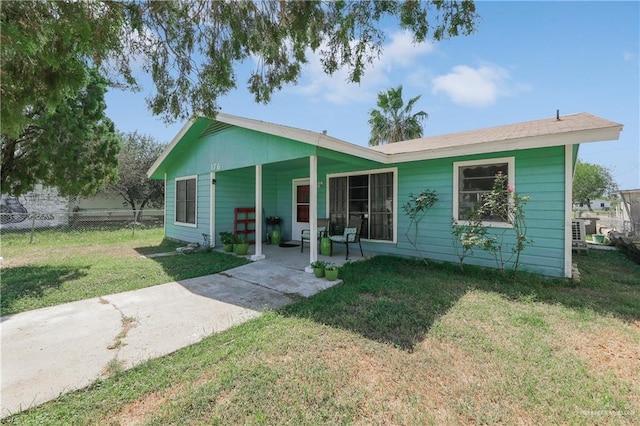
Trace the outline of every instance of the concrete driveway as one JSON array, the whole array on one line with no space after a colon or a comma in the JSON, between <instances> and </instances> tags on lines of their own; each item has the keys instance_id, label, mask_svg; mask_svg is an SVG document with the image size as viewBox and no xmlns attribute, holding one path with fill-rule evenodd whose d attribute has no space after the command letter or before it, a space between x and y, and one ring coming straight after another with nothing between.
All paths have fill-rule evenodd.
<instances>
[{"instance_id":1,"label":"concrete driveway","mask_svg":"<svg viewBox=\"0 0 640 426\"><path fill-rule=\"evenodd\" d=\"M149 359L162 356L199 341L205 337L261 315L264 310L278 308L292 302L297 295L306 297L338 283L316 278L311 274L265 261L260 261L212 275L35 310L8 316L1 318L1 418L55 398L68 391L84 387L101 377L106 377L114 363L130 368Z\"/></svg>"}]
</instances>

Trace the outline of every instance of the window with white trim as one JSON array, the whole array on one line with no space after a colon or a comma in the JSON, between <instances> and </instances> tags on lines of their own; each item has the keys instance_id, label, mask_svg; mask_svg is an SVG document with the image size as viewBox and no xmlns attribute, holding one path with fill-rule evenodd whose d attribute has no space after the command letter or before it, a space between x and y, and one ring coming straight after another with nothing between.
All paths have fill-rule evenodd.
<instances>
[{"instance_id":1,"label":"window with white trim","mask_svg":"<svg viewBox=\"0 0 640 426\"><path fill-rule=\"evenodd\" d=\"M196 206L197 184L197 177L191 176L192 177L177 178L175 181L175 222L181 224L196 225Z\"/></svg>"},{"instance_id":2,"label":"window with white trim","mask_svg":"<svg viewBox=\"0 0 640 426\"><path fill-rule=\"evenodd\" d=\"M511 202L508 187L513 187L515 180L515 161L513 157L460 162L454 162L453 167L454 186L453 203L453 215L455 220L465 220L482 205L484 196L492 191L497 174L502 174L508 176L505 188L505 202ZM504 218L488 214L483 217L484 222L500 226L508 225Z\"/></svg>"},{"instance_id":3,"label":"window with white trim","mask_svg":"<svg viewBox=\"0 0 640 426\"><path fill-rule=\"evenodd\" d=\"M348 223L349 219L358 218L362 219L360 237L364 239L384 241L394 241L395 215L395 191L396 185L395 181L396 171L385 170L380 172L362 172L351 174L328 176L329 186L328 195L329 203L330 233L335 234L341 234Z\"/></svg>"}]
</instances>

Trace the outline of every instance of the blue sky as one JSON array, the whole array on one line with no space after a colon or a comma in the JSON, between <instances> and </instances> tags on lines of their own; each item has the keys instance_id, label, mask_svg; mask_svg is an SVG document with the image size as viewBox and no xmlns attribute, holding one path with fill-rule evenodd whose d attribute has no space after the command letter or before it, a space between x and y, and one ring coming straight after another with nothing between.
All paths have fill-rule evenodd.
<instances>
[{"instance_id":1,"label":"blue sky","mask_svg":"<svg viewBox=\"0 0 640 426\"><path fill-rule=\"evenodd\" d=\"M369 136L368 113L375 105L379 92L402 84L405 99L421 94L415 110L425 110L429 115L423 135L428 136L551 117L559 110L561 114L588 112L625 125L619 141L582 144L580 148L580 159L608 167L621 189L640 188L640 65L640 2L481 2L476 3L480 19L476 34L435 43L412 44L410 37L393 27L389 28L384 55L368 71L359 85L346 83L345 73L327 76L322 73L316 58L312 55L297 86L289 86L274 94L269 105L256 104L245 88L246 74L239 73L239 88L218 101L223 112L319 132L325 129L331 136L366 147ZM180 122L167 126L147 110L144 98L154 87L144 81L141 93L114 91L107 94L107 114L122 132L136 131L154 136L161 142L170 142L184 123Z\"/></svg>"}]
</instances>

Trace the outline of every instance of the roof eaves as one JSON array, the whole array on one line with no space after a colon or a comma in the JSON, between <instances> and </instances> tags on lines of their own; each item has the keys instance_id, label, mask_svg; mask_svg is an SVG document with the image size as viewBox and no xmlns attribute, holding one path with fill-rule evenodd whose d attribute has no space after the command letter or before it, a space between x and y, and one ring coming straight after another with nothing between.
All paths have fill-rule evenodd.
<instances>
[{"instance_id":1,"label":"roof eaves","mask_svg":"<svg viewBox=\"0 0 640 426\"><path fill-rule=\"evenodd\" d=\"M180 141L197 120L196 118L191 118L193 119L188 120L178 133L173 139L166 147L147 172L147 176L151 178L173 149Z\"/></svg>"},{"instance_id":2,"label":"roof eaves","mask_svg":"<svg viewBox=\"0 0 640 426\"><path fill-rule=\"evenodd\" d=\"M622 125L616 125L610 127L575 131L555 134L498 140L489 142L485 141L473 144L469 144L399 153L389 154L392 162L406 162L477 154L558 146L561 146L600 141L618 140Z\"/></svg>"}]
</instances>

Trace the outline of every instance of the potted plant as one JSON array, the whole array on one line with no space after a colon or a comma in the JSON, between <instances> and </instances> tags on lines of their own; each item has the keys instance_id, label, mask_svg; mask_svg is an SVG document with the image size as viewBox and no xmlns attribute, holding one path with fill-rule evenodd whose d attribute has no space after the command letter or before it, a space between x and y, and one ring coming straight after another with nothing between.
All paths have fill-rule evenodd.
<instances>
[{"instance_id":1,"label":"potted plant","mask_svg":"<svg viewBox=\"0 0 640 426\"><path fill-rule=\"evenodd\" d=\"M239 255L243 256L247 254L249 246L249 244L246 238L239 236L235 236L235 241L234 250L237 255Z\"/></svg>"},{"instance_id":2,"label":"potted plant","mask_svg":"<svg viewBox=\"0 0 640 426\"><path fill-rule=\"evenodd\" d=\"M277 229L273 229L275 230L272 230L270 236L272 245L279 245L281 242L281 231Z\"/></svg>"},{"instance_id":3,"label":"potted plant","mask_svg":"<svg viewBox=\"0 0 640 426\"><path fill-rule=\"evenodd\" d=\"M326 279L330 281L335 281L338 277L338 268L335 264L331 263L328 263L325 267L325 271L324 269Z\"/></svg>"},{"instance_id":4,"label":"potted plant","mask_svg":"<svg viewBox=\"0 0 640 426\"><path fill-rule=\"evenodd\" d=\"M331 254L332 242L330 238L326 235L321 238L320 249L320 254L324 256L330 256Z\"/></svg>"},{"instance_id":5,"label":"potted plant","mask_svg":"<svg viewBox=\"0 0 640 426\"><path fill-rule=\"evenodd\" d=\"M235 235L230 232L226 232L224 231L219 233L220 239L223 246L224 253L225 252L230 253L234 251Z\"/></svg>"},{"instance_id":6,"label":"potted plant","mask_svg":"<svg viewBox=\"0 0 640 426\"><path fill-rule=\"evenodd\" d=\"M321 278L325 276L325 268L327 264L325 261L316 261L311 263L311 267L313 268L314 275L318 278Z\"/></svg>"},{"instance_id":7,"label":"potted plant","mask_svg":"<svg viewBox=\"0 0 640 426\"><path fill-rule=\"evenodd\" d=\"M268 226L271 226L271 232L268 232L268 240L271 244L278 245L281 243L281 232L280 228L281 222L281 218L278 216L270 216L266 218L266 222ZM277 224L277 230L275 227Z\"/></svg>"}]
</instances>

